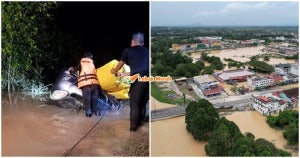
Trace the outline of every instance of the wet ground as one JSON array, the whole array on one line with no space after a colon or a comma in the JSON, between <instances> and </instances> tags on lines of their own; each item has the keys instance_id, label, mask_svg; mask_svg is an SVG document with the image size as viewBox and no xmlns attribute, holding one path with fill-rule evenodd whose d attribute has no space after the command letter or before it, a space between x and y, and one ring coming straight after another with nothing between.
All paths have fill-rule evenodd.
<instances>
[{"instance_id":1,"label":"wet ground","mask_svg":"<svg viewBox=\"0 0 300 158\"><path fill-rule=\"evenodd\" d=\"M79 111L58 107L44 99L40 100L30 96L18 93L10 96L6 93L2 92L2 140L2 156L149 156L149 123L145 123L137 132L129 132L129 114L130 110L128 101L125 101L122 109L118 112L107 111L102 115L103 117L94 115L90 118L86 117L83 110Z\"/></svg>"}]
</instances>

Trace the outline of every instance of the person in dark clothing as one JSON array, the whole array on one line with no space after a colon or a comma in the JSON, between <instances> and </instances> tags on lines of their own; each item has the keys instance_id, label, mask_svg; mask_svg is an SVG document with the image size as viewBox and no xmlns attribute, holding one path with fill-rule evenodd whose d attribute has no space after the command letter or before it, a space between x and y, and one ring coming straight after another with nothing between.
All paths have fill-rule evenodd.
<instances>
[{"instance_id":1,"label":"person in dark clothing","mask_svg":"<svg viewBox=\"0 0 300 158\"><path fill-rule=\"evenodd\" d=\"M82 89L83 101L87 117L91 117L93 112L94 112L96 116L100 116L101 115L100 110L97 105L98 103L99 90L100 86L99 82L97 78L96 70L93 61L93 55L90 53L84 53L84 57L81 59L80 64L80 70L78 80L78 87Z\"/></svg>"},{"instance_id":2,"label":"person in dark clothing","mask_svg":"<svg viewBox=\"0 0 300 158\"><path fill-rule=\"evenodd\" d=\"M130 76L138 74L142 77L145 76L149 76L149 50L143 46L144 44L144 35L139 32L132 35L131 46L130 48L126 48L123 52L120 60L117 66L111 70L111 73L115 74L121 69L124 64L127 64L130 68ZM149 99L149 82L138 82L137 80L133 83L131 83L129 94L130 100L130 131L136 131L140 125L141 126L146 114L146 105Z\"/></svg>"}]
</instances>

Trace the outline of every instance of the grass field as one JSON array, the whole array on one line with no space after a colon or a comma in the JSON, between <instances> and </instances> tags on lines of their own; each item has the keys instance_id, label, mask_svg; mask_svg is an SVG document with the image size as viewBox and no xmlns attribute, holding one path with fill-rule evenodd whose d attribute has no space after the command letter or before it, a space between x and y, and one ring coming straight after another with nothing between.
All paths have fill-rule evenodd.
<instances>
[{"instance_id":1,"label":"grass field","mask_svg":"<svg viewBox=\"0 0 300 158\"><path fill-rule=\"evenodd\" d=\"M157 100L164 103L175 104L183 105L184 101L183 97L177 95L174 91L170 90L166 91L162 91L156 84L157 83L151 83L151 96L152 96ZM176 98L172 98L167 96L169 94L178 96Z\"/></svg>"}]
</instances>

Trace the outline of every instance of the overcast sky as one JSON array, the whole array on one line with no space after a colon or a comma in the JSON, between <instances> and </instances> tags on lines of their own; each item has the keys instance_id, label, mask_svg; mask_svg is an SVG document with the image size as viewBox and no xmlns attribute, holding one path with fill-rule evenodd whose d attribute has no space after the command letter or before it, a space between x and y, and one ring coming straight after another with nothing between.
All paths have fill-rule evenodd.
<instances>
[{"instance_id":1,"label":"overcast sky","mask_svg":"<svg viewBox=\"0 0 300 158\"><path fill-rule=\"evenodd\" d=\"M277 26L298 26L299 13L298 2L296 1L287 1L283 2L277 1L273 2L269 1L265 2L260 1L254 2L221 1L217 2L198 1L184 2L176 1L178 2L167 2L151 1L151 26L225 26L264 26L268 25Z\"/></svg>"}]
</instances>

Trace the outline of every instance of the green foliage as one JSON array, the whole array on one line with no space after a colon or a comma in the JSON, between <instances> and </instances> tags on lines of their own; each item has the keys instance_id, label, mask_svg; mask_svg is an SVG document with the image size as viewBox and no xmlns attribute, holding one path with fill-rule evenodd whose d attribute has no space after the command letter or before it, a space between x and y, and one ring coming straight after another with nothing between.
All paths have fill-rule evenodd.
<instances>
[{"instance_id":1,"label":"green foliage","mask_svg":"<svg viewBox=\"0 0 300 158\"><path fill-rule=\"evenodd\" d=\"M213 65L208 66L204 67L203 72L202 70L202 74L209 74L209 75L214 73L215 66Z\"/></svg>"},{"instance_id":2,"label":"green foliage","mask_svg":"<svg viewBox=\"0 0 300 158\"><path fill-rule=\"evenodd\" d=\"M234 144L233 148L232 149L233 153L232 151L232 156L255 156L255 145L253 137L252 138L253 134L252 133L248 133L247 136L240 137Z\"/></svg>"},{"instance_id":3,"label":"green foliage","mask_svg":"<svg viewBox=\"0 0 300 158\"><path fill-rule=\"evenodd\" d=\"M251 133L246 133L245 135L239 134L238 133L235 137L229 136L232 131L228 130L229 126L225 124L218 124L215 126L219 125L216 130L216 133L214 129L214 131L212 136L208 144L205 148L206 152L211 156L290 156L292 155L288 152L278 149L270 142L264 139L260 138L256 140L255 139L253 134Z\"/></svg>"},{"instance_id":4,"label":"green foliage","mask_svg":"<svg viewBox=\"0 0 300 158\"><path fill-rule=\"evenodd\" d=\"M164 103L168 103L172 104L173 102L173 100L162 93L162 92L157 86L155 83L151 83L151 96L152 96L159 101Z\"/></svg>"},{"instance_id":5,"label":"green foliage","mask_svg":"<svg viewBox=\"0 0 300 158\"><path fill-rule=\"evenodd\" d=\"M298 128L299 121L299 117L298 119L299 114L298 111L290 110L287 110L280 112L278 116L267 116L267 122L271 128L278 128L283 130L283 134L286 139L287 139L289 144L293 145L298 143L299 133L299 126Z\"/></svg>"},{"instance_id":6,"label":"green foliage","mask_svg":"<svg viewBox=\"0 0 300 158\"><path fill-rule=\"evenodd\" d=\"M224 58L224 60L228 62L228 67L230 68L231 67L235 67L240 68L244 66L246 64L238 61L236 61L230 58Z\"/></svg>"},{"instance_id":7,"label":"green foliage","mask_svg":"<svg viewBox=\"0 0 300 158\"><path fill-rule=\"evenodd\" d=\"M270 59L270 57L268 56L264 56L264 61L269 61Z\"/></svg>"},{"instance_id":8,"label":"green foliage","mask_svg":"<svg viewBox=\"0 0 300 158\"><path fill-rule=\"evenodd\" d=\"M171 91L164 91L160 90L157 84L158 83L151 83L151 96L152 96L159 101L164 103L175 104L183 105L184 104L184 100L183 97L179 97L179 96L175 98L171 98L166 95L171 94L178 95L175 92L170 90ZM186 100L187 104L190 100Z\"/></svg>"},{"instance_id":9,"label":"green foliage","mask_svg":"<svg viewBox=\"0 0 300 158\"><path fill-rule=\"evenodd\" d=\"M275 71L274 66L267 64L268 63L261 61L253 60L248 63L250 67L251 66L252 66L254 71L256 72L267 73L267 74L271 73Z\"/></svg>"},{"instance_id":10,"label":"green foliage","mask_svg":"<svg viewBox=\"0 0 300 158\"><path fill-rule=\"evenodd\" d=\"M255 136L250 132L246 132L245 135L247 137L253 140L255 140Z\"/></svg>"},{"instance_id":11,"label":"green foliage","mask_svg":"<svg viewBox=\"0 0 300 158\"><path fill-rule=\"evenodd\" d=\"M221 70L225 67L224 66L219 57L213 56L210 57L206 54L208 53L202 53L201 55L201 59L204 61L206 61L210 63L210 64L215 66L213 67L217 70Z\"/></svg>"},{"instance_id":12,"label":"green foliage","mask_svg":"<svg viewBox=\"0 0 300 158\"><path fill-rule=\"evenodd\" d=\"M203 69L205 66L203 61L199 60L196 62L195 63L197 67L200 71L203 70Z\"/></svg>"},{"instance_id":13,"label":"green foliage","mask_svg":"<svg viewBox=\"0 0 300 158\"><path fill-rule=\"evenodd\" d=\"M238 88L237 86L233 86L233 88L232 86L230 90L235 93L237 92Z\"/></svg>"},{"instance_id":14,"label":"green foliage","mask_svg":"<svg viewBox=\"0 0 300 158\"><path fill-rule=\"evenodd\" d=\"M206 153L210 156L231 156L232 154L232 149L234 145L234 144L239 138L243 136L240 131L238 127L234 122L230 121L223 117L224 118L219 119L214 128L211 138L210 138L208 143L205 147L205 149Z\"/></svg>"},{"instance_id":15,"label":"green foliage","mask_svg":"<svg viewBox=\"0 0 300 158\"><path fill-rule=\"evenodd\" d=\"M299 137L299 132L298 128L299 129L297 124L295 123L291 124L290 124L285 127L284 130L283 134L286 139L287 139L289 144L293 145L298 143Z\"/></svg>"},{"instance_id":16,"label":"green foliage","mask_svg":"<svg viewBox=\"0 0 300 158\"><path fill-rule=\"evenodd\" d=\"M257 55L253 56L250 57L250 61L258 61L260 57Z\"/></svg>"},{"instance_id":17,"label":"green foliage","mask_svg":"<svg viewBox=\"0 0 300 158\"><path fill-rule=\"evenodd\" d=\"M267 122L271 127L275 127L283 129L285 125L286 126L290 124L294 124L292 123L298 124L299 120L298 122L298 115L299 115L297 111L291 110L284 110L286 111L281 111L278 116L267 116Z\"/></svg>"},{"instance_id":18,"label":"green foliage","mask_svg":"<svg viewBox=\"0 0 300 158\"><path fill-rule=\"evenodd\" d=\"M277 149L272 143L264 139L260 138L255 141L255 148L254 146L255 151L255 155L258 156L291 156L291 154L285 151Z\"/></svg>"},{"instance_id":19,"label":"green foliage","mask_svg":"<svg viewBox=\"0 0 300 158\"><path fill-rule=\"evenodd\" d=\"M193 135L194 139L201 141L202 140L208 140L211 134L215 124L217 121L219 117L219 115L213 106L210 102L204 99L202 99L197 102L194 101L190 102L186 109L186 116L185 121L187 130Z\"/></svg>"},{"instance_id":20,"label":"green foliage","mask_svg":"<svg viewBox=\"0 0 300 158\"><path fill-rule=\"evenodd\" d=\"M292 56L285 56L284 58L288 60L298 60L299 58L299 53L296 54Z\"/></svg>"},{"instance_id":21,"label":"green foliage","mask_svg":"<svg viewBox=\"0 0 300 158\"><path fill-rule=\"evenodd\" d=\"M212 74L216 68L216 70L221 70L225 67L224 66L219 57L213 56L209 57L207 53L202 53L201 55L201 59L204 61L206 61L210 63L212 65L204 67L202 74Z\"/></svg>"},{"instance_id":22,"label":"green foliage","mask_svg":"<svg viewBox=\"0 0 300 158\"><path fill-rule=\"evenodd\" d=\"M208 140L208 143L205 147L206 154L210 156L291 156L290 153L276 148L272 143L264 139L260 138L256 140L254 135L252 133L248 132L243 135L237 125L233 122L228 120L224 117L219 119L219 115L209 101L202 99L197 102L193 101L189 103L186 109L186 115L185 119L186 127L187 131L190 132L195 140ZM287 130L289 131L286 137L288 137L294 140L297 139L298 141L298 128L293 127L289 126Z\"/></svg>"},{"instance_id":23,"label":"green foliage","mask_svg":"<svg viewBox=\"0 0 300 158\"><path fill-rule=\"evenodd\" d=\"M52 15L50 10L57 6L55 2L1 2L2 9L1 7L2 41L2 69L1 73L2 77L2 88L6 88L10 91L11 89L15 90L16 86L21 86L22 80L30 79L37 80L37 81L41 79L41 74L43 70L39 65L41 63L47 61L51 58L51 55L42 54L41 45L47 45L47 43L42 43L41 39L50 39L46 36L43 36L42 31L42 27L46 26L47 19L51 19Z\"/></svg>"},{"instance_id":24,"label":"green foliage","mask_svg":"<svg viewBox=\"0 0 300 158\"><path fill-rule=\"evenodd\" d=\"M192 59L180 53L173 54L169 52L166 53L156 54L153 55L152 64L154 64L152 68L152 74L154 75L165 76L169 75L173 77L184 77L182 76L189 78L194 76L199 75L200 71L199 69L200 65L199 65L192 63Z\"/></svg>"}]
</instances>

